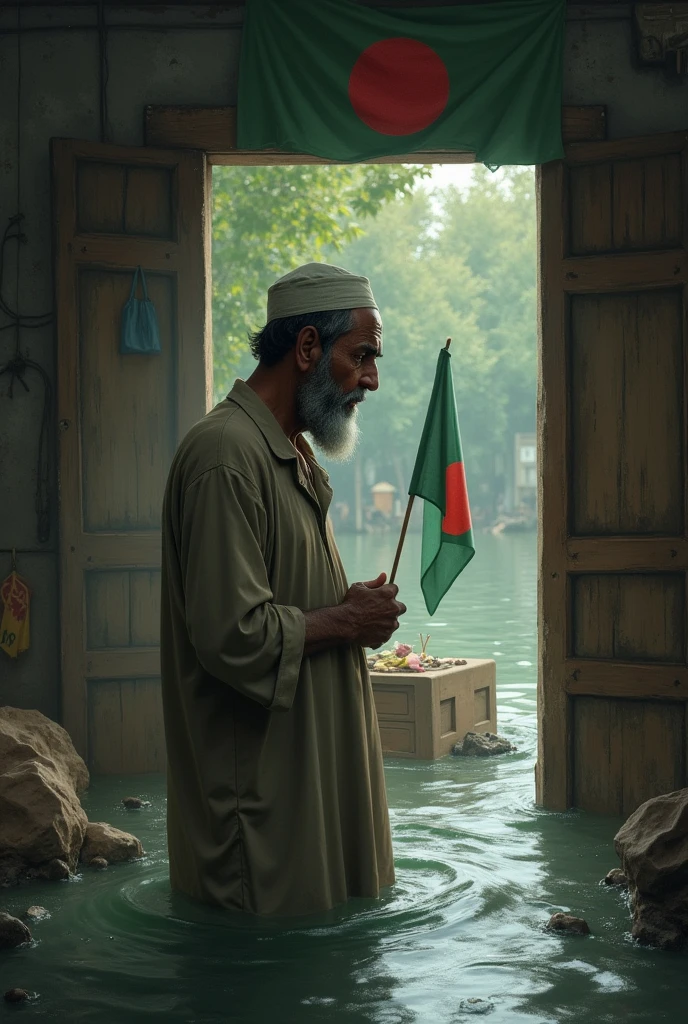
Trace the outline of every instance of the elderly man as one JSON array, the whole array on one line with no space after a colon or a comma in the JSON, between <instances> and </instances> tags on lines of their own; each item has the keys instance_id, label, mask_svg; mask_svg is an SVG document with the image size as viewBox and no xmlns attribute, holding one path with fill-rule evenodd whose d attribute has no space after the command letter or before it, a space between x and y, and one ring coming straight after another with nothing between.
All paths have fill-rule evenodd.
<instances>
[{"instance_id":1,"label":"elderly man","mask_svg":"<svg viewBox=\"0 0 688 1024\"><path fill-rule=\"evenodd\" d=\"M381 322L368 280L332 266L309 263L278 280L268 291L267 325L251 339L258 367L246 383L238 379L228 397L190 431L177 452L168 481L163 512L162 683L168 754L168 839L172 888L206 902L259 914L297 914L325 910L354 896L374 897L395 879L378 727L363 646L376 647L390 639L405 608L383 574L370 582L348 585L327 517L332 491L303 434L306 430L325 454L340 459L351 453L357 439L356 405L378 388L377 358L382 355Z\"/></svg>"}]
</instances>

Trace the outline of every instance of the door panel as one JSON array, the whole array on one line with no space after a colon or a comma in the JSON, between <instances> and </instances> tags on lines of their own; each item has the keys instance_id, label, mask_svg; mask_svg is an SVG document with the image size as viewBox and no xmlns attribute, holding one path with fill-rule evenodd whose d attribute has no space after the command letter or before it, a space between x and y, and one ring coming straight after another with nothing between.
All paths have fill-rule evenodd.
<instances>
[{"instance_id":1,"label":"door panel","mask_svg":"<svg viewBox=\"0 0 688 1024\"><path fill-rule=\"evenodd\" d=\"M679 442L683 411L683 299L681 289L570 296L569 346L570 373L572 506L572 535L659 534L673 536L683 533L683 453Z\"/></svg>"},{"instance_id":2,"label":"door panel","mask_svg":"<svg viewBox=\"0 0 688 1024\"><path fill-rule=\"evenodd\" d=\"M164 769L164 739L159 682L160 533L161 505L168 468L180 437L209 409L211 390L207 192L208 177L203 154L115 147L67 140L52 140L58 356L58 412L60 424L60 491L63 722L93 771L124 773ZM119 355L120 320L137 265L142 266L159 322L162 352L154 356Z\"/></svg>"},{"instance_id":3,"label":"door panel","mask_svg":"<svg viewBox=\"0 0 688 1024\"><path fill-rule=\"evenodd\" d=\"M161 518L160 496L176 445L177 421L175 396L177 360L175 276L146 273L147 291L156 308L161 337L162 352L155 356L119 355L119 329L121 312L130 295L132 272L81 268L78 273L80 339L79 374L85 386L80 389L80 429L85 442L82 447L83 502L84 526L88 533L150 529L159 530Z\"/></svg>"},{"instance_id":4,"label":"door panel","mask_svg":"<svg viewBox=\"0 0 688 1024\"><path fill-rule=\"evenodd\" d=\"M624 817L651 795L674 791L685 784L685 722L682 705L658 702L581 697L573 702L574 763L575 767L573 804L591 811Z\"/></svg>"},{"instance_id":5,"label":"door panel","mask_svg":"<svg viewBox=\"0 0 688 1024\"><path fill-rule=\"evenodd\" d=\"M686 703L688 696L686 605L688 558L686 463L688 399L686 345L688 266L687 246L687 134L568 146L566 160L539 170L541 315L539 383L540 529L539 636L539 753L536 777L539 802L558 810L572 805L613 814L628 814L645 799L686 783Z\"/></svg>"}]
</instances>

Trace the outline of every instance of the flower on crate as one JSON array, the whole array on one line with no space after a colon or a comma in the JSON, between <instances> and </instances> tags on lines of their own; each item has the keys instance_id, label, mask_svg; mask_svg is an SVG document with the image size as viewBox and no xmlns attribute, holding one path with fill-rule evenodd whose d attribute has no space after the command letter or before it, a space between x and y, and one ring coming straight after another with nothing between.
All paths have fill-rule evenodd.
<instances>
[{"instance_id":1,"label":"flower on crate","mask_svg":"<svg viewBox=\"0 0 688 1024\"><path fill-rule=\"evenodd\" d=\"M403 658L412 653L413 649L411 645L406 644L397 642L395 645L394 652L397 657Z\"/></svg>"},{"instance_id":2,"label":"flower on crate","mask_svg":"<svg viewBox=\"0 0 688 1024\"><path fill-rule=\"evenodd\" d=\"M406 658L406 664L409 669L420 672L424 672L425 669L421 663L421 656L412 652Z\"/></svg>"}]
</instances>

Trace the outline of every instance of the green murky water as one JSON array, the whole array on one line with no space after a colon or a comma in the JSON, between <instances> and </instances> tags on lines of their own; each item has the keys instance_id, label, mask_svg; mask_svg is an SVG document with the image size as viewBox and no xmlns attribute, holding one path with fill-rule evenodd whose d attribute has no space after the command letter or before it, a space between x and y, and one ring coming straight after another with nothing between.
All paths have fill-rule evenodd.
<instances>
[{"instance_id":1,"label":"green murky water","mask_svg":"<svg viewBox=\"0 0 688 1024\"><path fill-rule=\"evenodd\" d=\"M167 882L164 779L95 779L84 801L91 820L105 820L139 834L148 853L142 862L84 874L71 881L4 891L2 902L10 912L21 913L31 902L45 905L53 916L34 926L35 944L0 956L0 990L19 985L39 993L34 1002L0 1011L8 1021L15 1012L24 1020L118 1024L159 1020L171 1024L242 1022L357 1024L455 1024L472 1021L478 1008L495 1024L540 1024L546 1022L653 1022L686 1019L686 956L639 948L629 939L629 913L623 895L600 886L600 878L616 863L611 841L619 822L576 813L550 815L535 808L533 780L535 753L535 540L534 536L479 537L479 551L430 624L416 583L420 538L411 536L400 570L401 591L410 608L399 637L413 641L420 630L432 633L431 649L439 654L495 657L498 663L499 729L519 745L518 754L482 764L447 758L427 764L391 759L386 768L399 883L380 902L356 901L325 916L280 923L230 917L171 895ZM343 537L340 545L351 578L369 578L391 565L394 537ZM594 934L589 939L555 938L543 932L542 925L556 909L584 914ZM136 792L153 802L142 812L124 812L118 800Z\"/></svg>"}]
</instances>

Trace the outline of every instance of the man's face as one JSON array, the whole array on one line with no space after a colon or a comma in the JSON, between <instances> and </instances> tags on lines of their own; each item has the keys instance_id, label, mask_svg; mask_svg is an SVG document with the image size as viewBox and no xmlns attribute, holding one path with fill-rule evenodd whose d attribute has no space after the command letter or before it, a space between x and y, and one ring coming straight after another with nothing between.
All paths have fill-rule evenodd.
<instances>
[{"instance_id":1,"label":"man's face","mask_svg":"<svg viewBox=\"0 0 688 1024\"><path fill-rule=\"evenodd\" d=\"M364 400L366 391L375 391L380 386L376 361L382 354L382 324L379 313L376 309L355 309L353 313L355 320L354 328L336 340L331 353L331 375L344 394L352 393L352 402L351 411L354 412L356 402Z\"/></svg>"},{"instance_id":2,"label":"man's face","mask_svg":"<svg viewBox=\"0 0 688 1024\"><path fill-rule=\"evenodd\" d=\"M379 383L376 360L382 353L382 325L378 311L374 309L355 309L353 313L355 322L352 330L341 336L329 350L322 355L317 365L303 381L297 394L297 406L300 419L318 446L331 458L344 461L351 457L356 447L359 435L356 412L358 403L364 400L367 392L377 390Z\"/></svg>"}]
</instances>

